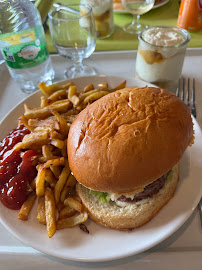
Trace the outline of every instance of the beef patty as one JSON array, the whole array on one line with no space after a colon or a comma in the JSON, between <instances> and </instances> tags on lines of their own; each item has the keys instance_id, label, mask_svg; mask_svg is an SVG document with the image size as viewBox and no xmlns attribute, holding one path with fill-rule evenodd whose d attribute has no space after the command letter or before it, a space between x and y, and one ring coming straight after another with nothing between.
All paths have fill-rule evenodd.
<instances>
[{"instance_id":1,"label":"beef patty","mask_svg":"<svg viewBox=\"0 0 202 270\"><path fill-rule=\"evenodd\" d=\"M133 199L125 197L126 196L122 195L116 200L118 200L122 202L135 202L148 198L152 197L154 194L158 193L160 189L164 186L165 182L170 171L168 172L153 182L146 186L145 186L143 191L139 193L135 194Z\"/></svg>"}]
</instances>

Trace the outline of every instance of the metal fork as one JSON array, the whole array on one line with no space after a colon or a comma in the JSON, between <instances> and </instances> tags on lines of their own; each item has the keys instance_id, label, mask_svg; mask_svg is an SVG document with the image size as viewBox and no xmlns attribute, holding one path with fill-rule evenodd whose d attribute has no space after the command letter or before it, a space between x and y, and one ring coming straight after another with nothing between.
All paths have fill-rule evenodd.
<instances>
[{"instance_id":1,"label":"metal fork","mask_svg":"<svg viewBox=\"0 0 202 270\"><path fill-rule=\"evenodd\" d=\"M181 78L178 83L178 87L176 92L176 96L180 97L181 99L191 110L192 115L196 118L196 114L195 97L195 80L193 77L192 82L192 87L190 87L190 78L187 79L187 83L185 79L186 78ZM201 225L202 227L202 197L198 205L199 212L200 216ZM185 97L186 94L186 99Z\"/></svg>"},{"instance_id":2,"label":"metal fork","mask_svg":"<svg viewBox=\"0 0 202 270\"><path fill-rule=\"evenodd\" d=\"M196 113L195 96L195 80L193 77L192 82L191 84L190 82L190 78L187 79L187 82L185 78L180 78L182 79L179 79L178 85L176 93L176 96L180 97L182 101L186 103L186 104L191 110L192 115L196 118Z\"/></svg>"}]
</instances>

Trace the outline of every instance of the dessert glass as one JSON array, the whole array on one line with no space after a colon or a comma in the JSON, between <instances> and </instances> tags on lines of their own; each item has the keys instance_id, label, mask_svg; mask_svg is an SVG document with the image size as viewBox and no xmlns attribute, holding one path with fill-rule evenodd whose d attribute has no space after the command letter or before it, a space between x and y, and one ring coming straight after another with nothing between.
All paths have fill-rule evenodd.
<instances>
[{"instance_id":1,"label":"dessert glass","mask_svg":"<svg viewBox=\"0 0 202 270\"><path fill-rule=\"evenodd\" d=\"M177 84L179 79L181 75L185 54L187 46L190 40L190 34L185 30L177 27L163 26L153 26L143 31L139 36L139 43L136 61L136 78L143 80L147 82L153 83L160 87L172 92L176 91Z\"/></svg>"},{"instance_id":2,"label":"dessert glass","mask_svg":"<svg viewBox=\"0 0 202 270\"><path fill-rule=\"evenodd\" d=\"M87 4L91 6L92 8L93 13L95 21L96 26L96 30L97 38L102 39L109 37L113 32L114 28L113 15L113 0L81 0L81 4Z\"/></svg>"}]
</instances>

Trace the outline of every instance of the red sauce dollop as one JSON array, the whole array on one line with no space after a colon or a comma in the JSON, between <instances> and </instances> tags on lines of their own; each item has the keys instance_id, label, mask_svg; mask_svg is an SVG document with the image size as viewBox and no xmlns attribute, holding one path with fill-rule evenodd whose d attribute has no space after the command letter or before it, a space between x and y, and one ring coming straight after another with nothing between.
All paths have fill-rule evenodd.
<instances>
[{"instance_id":1,"label":"red sauce dollop","mask_svg":"<svg viewBox=\"0 0 202 270\"><path fill-rule=\"evenodd\" d=\"M25 135L31 132L21 124L20 126L10 132L10 134L0 142L0 199L3 204L7 207L13 209L20 209L20 208L26 199L28 194L27 189L28 184L34 179L37 173L36 167L33 163L34 156L36 156L37 152L33 150L28 150L24 152L16 151L12 149L17 143L21 141Z\"/></svg>"}]
</instances>

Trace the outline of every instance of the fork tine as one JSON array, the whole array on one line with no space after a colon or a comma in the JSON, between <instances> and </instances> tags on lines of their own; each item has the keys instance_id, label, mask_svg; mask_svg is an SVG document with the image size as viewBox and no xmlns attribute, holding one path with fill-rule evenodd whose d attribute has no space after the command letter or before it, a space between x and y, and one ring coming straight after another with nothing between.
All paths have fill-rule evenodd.
<instances>
[{"instance_id":1,"label":"fork tine","mask_svg":"<svg viewBox=\"0 0 202 270\"><path fill-rule=\"evenodd\" d=\"M185 85L185 79L183 76L182 81L182 87L181 100L184 101Z\"/></svg>"},{"instance_id":2,"label":"fork tine","mask_svg":"<svg viewBox=\"0 0 202 270\"><path fill-rule=\"evenodd\" d=\"M188 78L187 86L187 90L186 101L187 106L190 108L190 100L189 102L190 96L190 79ZM193 92L192 91L192 93L193 93Z\"/></svg>"},{"instance_id":3,"label":"fork tine","mask_svg":"<svg viewBox=\"0 0 202 270\"><path fill-rule=\"evenodd\" d=\"M191 100L192 104L192 108L191 111L192 109L192 114L196 119L196 113L195 98L195 78L193 79L192 92L192 96Z\"/></svg>"},{"instance_id":4,"label":"fork tine","mask_svg":"<svg viewBox=\"0 0 202 270\"><path fill-rule=\"evenodd\" d=\"M179 97L180 85L180 78L178 81L178 84L176 92L176 96Z\"/></svg>"}]
</instances>

